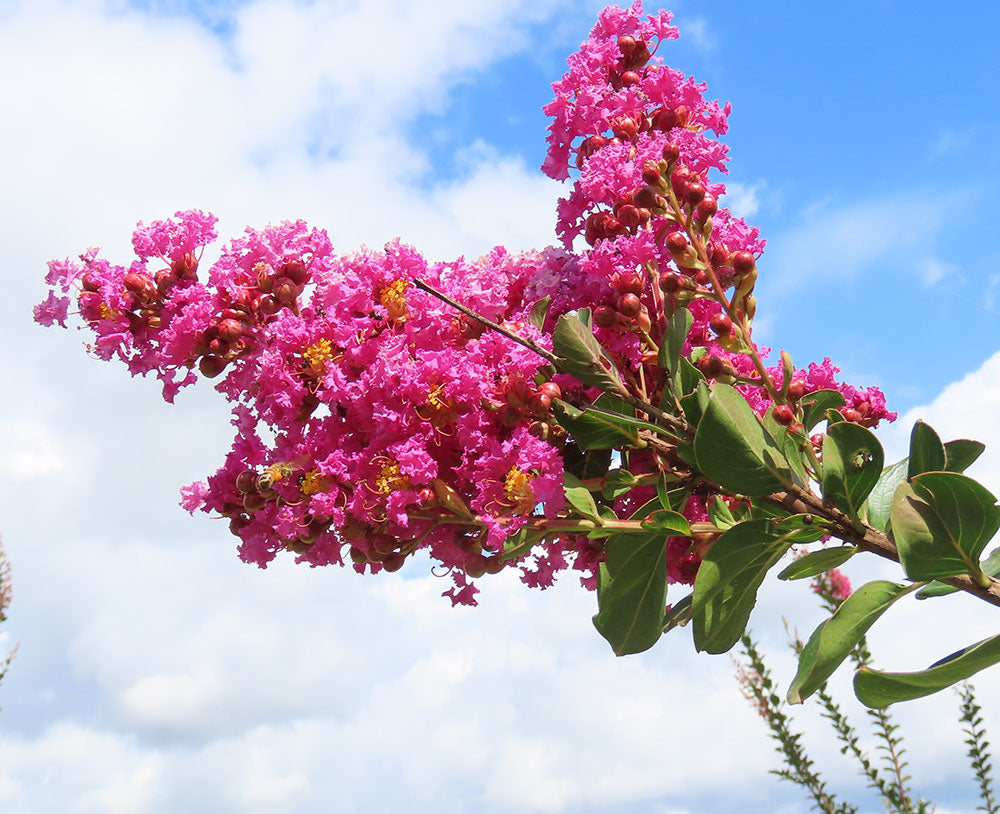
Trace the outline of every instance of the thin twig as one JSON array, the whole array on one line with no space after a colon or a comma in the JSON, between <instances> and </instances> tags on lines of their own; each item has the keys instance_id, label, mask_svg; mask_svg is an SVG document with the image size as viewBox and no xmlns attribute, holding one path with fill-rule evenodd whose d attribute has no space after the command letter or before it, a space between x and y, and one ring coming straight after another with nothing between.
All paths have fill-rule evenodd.
<instances>
[{"instance_id":1,"label":"thin twig","mask_svg":"<svg viewBox=\"0 0 1000 814\"><path fill-rule=\"evenodd\" d=\"M552 364L558 366L558 357L533 341L519 335L465 306L419 279L414 278L413 283L416 287L437 298L474 320L531 350Z\"/></svg>"}]
</instances>

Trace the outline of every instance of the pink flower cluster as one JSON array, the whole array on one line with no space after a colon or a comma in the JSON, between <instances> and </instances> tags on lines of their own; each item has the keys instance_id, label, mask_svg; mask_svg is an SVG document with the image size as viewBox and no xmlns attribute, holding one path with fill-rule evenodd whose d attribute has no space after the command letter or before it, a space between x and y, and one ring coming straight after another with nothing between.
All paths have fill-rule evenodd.
<instances>
[{"instance_id":1,"label":"pink flower cluster","mask_svg":"<svg viewBox=\"0 0 1000 814\"><path fill-rule=\"evenodd\" d=\"M395 241L378 252L336 255L326 234L299 221L246 231L202 274L202 252L216 238L215 217L193 210L136 229L133 240L136 257L128 266L115 265L90 249L76 261L52 262L46 279L52 289L35 314L41 324L65 324L72 307L95 333L94 353L123 360L133 374L157 374L168 401L199 377L220 378L216 388L233 403L234 445L223 466L207 481L183 489L183 506L228 516L243 559L264 566L285 548L312 566L350 561L358 571L396 570L419 549L449 570L456 584L447 593L454 602L475 603L474 578L514 565L528 584L545 588L562 568L579 568L590 586L603 553L599 541L545 529L545 521L565 517L563 486L567 437L551 416L552 400L563 395L582 401L597 395L566 375L553 375L537 354L448 307L419 288L419 280L547 349L556 317L574 309L591 307L597 337L638 395L656 402L667 380L655 353L677 308L687 305L695 318L685 351L705 348L706 376L736 375L750 402L762 413L772 402L749 355L749 327L740 337L711 286L729 288L752 319L756 261L765 246L757 231L718 205L725 186L709 179L710 171L725 172L728 106L704 100L704 87L654 57L661 44L678 36L665 12L643 18L639 2L628 9L607 8L554 90L545 172L555 178L577 177L559 208L557 230L564 247L512 256L499 247L479 260L429 264L411 247ZM804 391L838 388L863 424L888 416L878 389L859 390L835 381L836 368L827 360L798 373ZM671 581L693 582L704 541L673 537L667 548ZM685 511L693 520L705 520L705 494L691 495ZM547 297L551 301L544 323L532 322L531 308ZM645 458L635 453L630 466L639 475Z\"/></svg>"}]
</instances>

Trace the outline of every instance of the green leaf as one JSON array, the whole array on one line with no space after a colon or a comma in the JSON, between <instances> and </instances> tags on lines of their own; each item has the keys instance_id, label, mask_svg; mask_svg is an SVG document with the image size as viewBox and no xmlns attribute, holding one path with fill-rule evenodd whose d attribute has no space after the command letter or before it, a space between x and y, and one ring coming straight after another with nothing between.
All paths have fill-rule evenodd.
<instances>
[{"instance_id":1,"label":"green leaf","mask_svg":"<svg viewBox=\"0 0 1000 814\"><path fill-rule=\"evenodd\" d=\"M945 469L946 455L945 449L938 434L925 422L918 420L913 427L911 434L908 464L907 480L911 480L916 476L924 473L941 471Z\"/></svg>"},{"instance_id":2,"label":"green leaf","mask_svg":"<svg viewBox=\"0 0 1000 814\"><path fill-rule=\"evenodd\" d=\"M579 312L570 312L559 317L553 333L553 349L560 360L562 369L574 376L582 383L621 393L626 393L616 369L594 336L589 323L589 310L583 309Z\"/></svg>"},{"instance_id":3,"label":"green leaf","mask_svg":"<svg viewBox=\"0 0 1000 814\"><path fill-rule=\"evenodd\" d=\"M815 542L830 534L830 527L825 521L810 514L801 513L781 517L775 521L774 530L780 534L787 534L792 543L801 544Z\"/></svg>"},{"instance_id":4,"label":"green leaf","mask_svg":"<svg viewBox=\"0 0 1000 814\"><path fill-rule=\"evenodd\" d=\"M680 399L694 392L699 387L700 383L707 382L704 376L686 357L681 357L678 363L678 367L676 373L671 379L674 390L675 396Z\"/></svg>"},{"instance_id":5,"label":"green leaf","mask_svg":"<svg viewBox=\"0 0 1000 814\"><path fill-rule=\"evenodd\" d=\"M580 516L593 520L601 526L602 519L591 492L586 488L578 478L570 473L564 472L564 491L567 502Z\"/></svg>"},{"instance_id":6,"label":"green leaf","mask_svg":"<svg viewBox=\"0 0 1000 814\"><path fill-rule=\"evenodd\" d=\"M673 604L664 616L663 625L663 632L665 633L674 628L686 626L691 621L691 610L693 594L688 594L678 602Z\"/></svg>"},{"instance_id":7,"label":"green leaf","mask_svg":"<svg viewBox=\"0 0 1000 814\"><path fill-rule=\"evenodd\" d=\"M686 517L678 512L661 509L652 513L642 524L642 528L648 531L674 536L689 537L691 533L690 524Z\"/></svg>"},{"instance_id":8,"label":"green leaf","mask_svg":"<svg viewBox=\"0 0 1000 814\"><path fill-rule=\"evenodd\" d=\"M544 531L527 527L522 529L517 533L505 539L501 560L507 562L517 559L528 554L531 550L544 536Z\"/></svg>"},{"instance_id":9,"label":"green leaf","mask_svg":"<svg viewBox=\"0 0 1000 814\"><path fill-rule=\"evenodd\" d=\"M692 392L682 397L680 401L686 420L691 426L698 426L709 403L710 397L710 390L705 380L701 380L697 384Z\"/></svg>"},{"instance_id":10,"label":"green leaf","mask_svg":"<svg viewBox=\"0 0 1000 814\"><path fill-rule=\"evenodd\" d=\"M915 597L920 600L933 597L951 594L959 591L960 589L948 584L938 581L934 581L919 590ZM986 559L981 561L980 567L985 575L995 578L1000 577L1000 548L996 548Z\"/></svg>"},{"instance_id":11,"label":"green leaf","mask_svg":"<svg viewBox=\"0 0 1000 814\"><path fill-rule=\"evenodd\" d=\"M603 583L599 574L599 612L593 618L594 625L619 656L644 651L656 643L662 633L667 593L666 570L666 539L659 535L649 534L644 536L616 535L606 541L607 561L601 565L605 572Z\"/></svg>"},{"instance_id":12,"label":"green leaf","mask_svg":"<svg viewBox=\"0 0 1000 814\"><path fill-rule=\"evenodd\" d=\"M904 459L884 469L866 501L863 508L863 514L868 524L882 531L888 531L890 519L890 510L893 496L897 487L906 480L909 463L908 458Z\"/></svg>"},{"instance_id":13,"label":"green leaf","mask_svg":"<svg viewBox=\"0 0 1000 814\"><path fill-rule=\"evenodd\" d=\"M694 448L699 468L708 478L737 493L749 496L761 496L782 490L791 479L789 468L781 450L767 432L742 395L732 387L722 384L712 385L710 399L696 430Z\"/></svg>"},{"instance_id":14,"label":"green leaf","mask_svg":"<svg viewBox=\"0 0 1000 814\"><path fill-rule=\"evenodd\" d=\"M777 533L772 520L760 519L743 522L725 531L708 550L695 578L692 609L694 640L697 650L712 653L726 652L737 642L744 631L755 602L757 592L766 574L781 558L791 545L790 535Z\"/></svg>"},{"instance_id":15,"label":"green leaf","mask_svg":"<svg viewBox=\"0 0 1000 814\"><path fill-rule=\"evenodd\" d=\"M814 692L821 687L861 640L864 635L885 611L902 596L914 590L916 586L905 586L882 580L864 584L842 603L833 615L816 628L800 654L797 673L789 689L787 697L790 703L801 703Z\"/></svg>"},{"instance_id":16,"label":"green leaf","mask_svg":"<svg viewBox=\"0 0 1000 814\"><path fill-rule=\"evenodd\" d=\"M858 550L857 546L845 545L815 551L798 558L778 574L778 579L785 580L795 580L813 577L817 575L838 567L852 557Z\"/></svg>"},{"instance_id":17,"label":"green leaf","mask_svg":"<svg viewBox=\"0 0 1000 814\"><path fill-rule=\"evenodd\" d=\"M636 446L641 443L636 428L623 417L593 409L582 410L557 398L553 403L553 413L560 426L567 430L582 450L603 449L612 449L624 446Z\"/></svg>"},{"instance_id":18,"label":"green leaf","mask_svg":"<svg viewBox=\"0 0 1000 814\"><path fill-rule=\"evenodd\" d=\"M970 677L976 673L1000 661L1000 636L994 636L962 649L940 661L923 671L900 673L881 672L865 667L856 672L854 680L855 694L862 703L871 708L884 708L896 702L915 699L932 694Z\"/></svg>"},{"instance_id":19,"label":"green leaf","mask_svg":"<svg viewBox=\"0 0 1000 814\"><path fill-rule=\"evenodd\" d=\"M548 311L551 301L551 297L547 296L533 304L528 316L528 323L540 331L542 330Z\"/></svg>"},{"instance_id":20,"label":"green leaf","mask_svg":"<svg viewBox=\"0 0 1000 814\"><path fill-rule=\"evenodd\" d=\"M968 573L975 579L981 578L979 559L985 547L1000 526L1000 510L993 495L979 483L964 475L948 472L929 472L914 477L910 483L903 483L896 489L891 508L892 531L903 567L908 577L916 581L932 580Z\"/></svg>"},{"instance_id":21,"label":"green leaf","mask_svg":"<svg viewBox=\"0 0 1000 814\"><path fill-rule=\"evenodd\" d=\"M846 404L843 395L834 390L825 389L815 391L804 396L800 402L803 412L803 425L807 433L811 431L816 425L825 418L828 409L842 407Z\"/></svg>"},{"instance_id":22,"label":"green leaf","mask_svg":"<svg viewBox=\"0 0 1000 814\"><path fill-rule=\"evenodd\" d=\"M628 470L616 469L607 473L603 480L602 491L602 495L605 499L613 501L625 494L635 487L637 480L635 475Z\"/></svg>"},{"instance_id":23,"label":"green leaf","mask_svg":"<svg viewBox=\"0 0 1000 814\"><path fill-rule=\"evenodd\" d=\"M765 430L775 442L789 466L795 484L804 487L808 484L809 480L805 467L803 443L810 443L798 435L776 421L773 416L773 405L767 409L762 421Z\"/></svg>"},{"instance_id":24,"label":"green leaf","mask_svg":"<svg viewBox=\"0 0 1000 814\"><path fill-rule=\"evenodd\" d=\"M738 522L729 507L722 499L720 495L714 495L709 503L707 507L710 522L717 527L727 529Z\"/></svg>"},{"instance_id":25,"label":"green leaf","mask_svg":"<svg viewBox=\"0 0 1000 814\"><path fill-rule=\"evenodd\" d=\"M693 322L693 314L686 308L679 308L670 318L669 323L659 350L658 359L658 364L672 375L677 369L683 347Z\"/></svg>"},{"instance_id":26,"label":"green leaf","mask_svg":"<svg viewBox=\"0 0 1000 814\"><path fill-rule=\"evenodd\" d=\"M824 500L830 501L853 519L857 519L859 509L878 481L883 468L884 454L880 443L870 431L859 425L847 422L830 425L823 439L822 455L823 459L822 486Z\"/></svg>"},{"instance_id":27,"label":"green leaf","mask_svg":"<svg viewBox=\"0 0 1000 814\"><path fill-rule=\"evenodd\" d=\"M985 449L985 445L977 441L965 439L959 439L944 443L946 461L944 468L948 471L962 473L978 459Z\"/></svg>"}]
</instances>

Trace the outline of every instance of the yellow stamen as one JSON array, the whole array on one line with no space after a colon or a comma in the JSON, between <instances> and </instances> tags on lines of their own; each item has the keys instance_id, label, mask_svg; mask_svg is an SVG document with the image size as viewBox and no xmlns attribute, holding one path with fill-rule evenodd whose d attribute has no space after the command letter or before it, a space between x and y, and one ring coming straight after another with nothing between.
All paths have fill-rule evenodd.
<instances>
[{"instance_id":1,"label":"yellow stamen","mask_svg":"<svg viewBox=\"0 0 1000 814\"><path fill-rule=\"evenodd\" d=\"M375 484L375 491L380 494L388 494L393 491L408 489L410 488L410 479L408 475L401 473L399 462L389 459L382 465L380 474L377 478Z\"/></svg>"},{"instance_id":2,"label":"yellow stamen","mask_svg":"<svg viewBox=\"0 0 1000 814\"><path fill-rule=\"evenodd\" d=\"M99 314L102 319L109 320L117 319L120 315L120 311L109 306L102 301L99 305Z\"/></svg>"},{"instance_id":3,"label":"yellow stamen","mask_svg":"<svg viewBox=\"0 0 1000 814\"><path fill-rule=\"evenodd\" d=\"M446 394L444 383L431 388L428 394L424 411L425 415L420 415L423 419L428 421L435 427L440 429L454 423L457 418L456 403Z\"/></svg>"},{"instance_id":4,"label":"yellow stamen","mask_svg":"<svg viewBox=\"0 0 1000 814\"><path fill-rule=\"evenodd\" d=\"M506 498L515 504L514 509L519 512L525 512L531 510L538 501L530 487L535 475L530 472L524 472L515 466L510 469L505 478L504 491Z\"/></svg>"},{"instance_id":5,"label":"yellow stamen","mask_svg":"<svg viewBox=\"0 0 1000 814\"><path fill-rule=\"evenodd\" d=\"M302 475L300 486L301 492L307 496L327 491L330 485L328 478L320 473L316 468Z\"/></svg>"},{"instance_id":6,"label":"yellow stamen","mask_svg":"<svg viewBox=\"0 0 1000 814\"><path fill-rule=\"evenodd\" d=\"M405 293L410 284L407 280L396 280L381 290L378 296L379 303L387 309L388 319L392 321L401 321L407 316L407 306L405 298Z\"/></svg>"},{"instance_id":7,"label":"yellow stamen","mask_svg":"<svg viewBox=\"0 0 1000 814\"><path fill-rule=\"evenodd\" d=\"M303 358L311 368L319 372L325 370L326 364L334 358L334 347L328 338L320 338L307 347L302 352Z\"/></svg>"}]
</instances>

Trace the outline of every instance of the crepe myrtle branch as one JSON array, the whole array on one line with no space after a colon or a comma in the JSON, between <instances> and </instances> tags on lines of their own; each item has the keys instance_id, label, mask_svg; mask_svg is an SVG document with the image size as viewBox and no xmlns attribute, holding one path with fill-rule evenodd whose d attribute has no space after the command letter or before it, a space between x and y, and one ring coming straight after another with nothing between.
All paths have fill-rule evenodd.
<instances>
[{"instance_id":1,"label":"crepe myrtle branch","mask_svg":"<svg viewBox=\"0 0 1000 814\"><path fill-rule=\"evenodd\" d=\"M765 500L794 514L811 514L829 521L834 535L845 542L856 545L860 549L898 563L900 559L896 546L885 533L864 524L858 527L844 514L808 490L793 486L786 491L770 494ZM416 287L437 298L470 318L531 350L558 369L562 368L560 357L531 340L481 315L419 279L413 279ZM659 421L680 439L693 439L695 428L683 419L671 415L641 399L615 389L611 394L643 413ZM945 583L971 594L990 604L1000 607L1000 581L990 578L990 584L985 587L980 585L967 574L943 579ZM671 458L676 455L676 445L654 433L644 430L639 432L639 438L649 447Z\"/></svg>"}]
</instances>

